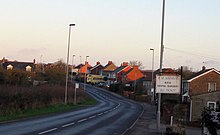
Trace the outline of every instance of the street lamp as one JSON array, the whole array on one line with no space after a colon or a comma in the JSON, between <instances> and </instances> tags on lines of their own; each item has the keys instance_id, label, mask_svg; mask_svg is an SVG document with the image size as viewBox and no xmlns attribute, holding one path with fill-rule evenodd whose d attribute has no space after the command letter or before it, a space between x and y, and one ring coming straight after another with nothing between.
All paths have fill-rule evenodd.
<instances>
[{"instance_id":1,"label":"street lamp","mask_svg":"<svg viewBox=\"0 0 220 135\"><path fill-rule=\"evenodd\" d=\"M152 73L151 86L151 90L153 93L152 97L152 101L154 101L155 97L155 91L153 86L153 82L154 70L154 49L152 48L149 49L153 52L152 55Z\"/></svg>"},{"instance_id":2,"label":"street lamp","mask_svg":"<svg viewBox=\"0 0 220 135\"><path fill-rule=\"evenodd\" d=\"M67 89L68 85L67 87L68 83L68 74L69 70L68 72L69 57L70 41L71 30L71 26L75 26L75 24L69 24L69 30L68 43L67 57L66 68L66 81L65 94L65 104L67 104L67 95L68 91L67 93Z\"/></svg>"},{"instance_id":3,"label":"street lamp","mask_svg":"<svg viewBox=\"0 0 220 135\"><path fill-rule=\"evenodd\" d=\"M87 68L87 58L90 56L86 56L85 66L86 68L84 80L84 92L86 88L85 89L86 80Z\"/></svg>"},{"instance_id":4,"label":"street lamp","mask_svg":"<svg viewBox=\"0 0 220 135\"><path fill-rule=\"evenodd\" d=\"M73 71L74 59L75 55L72 55L72 65L71 78L71 83L73 80Z\"/></svg>"}]
</instances>

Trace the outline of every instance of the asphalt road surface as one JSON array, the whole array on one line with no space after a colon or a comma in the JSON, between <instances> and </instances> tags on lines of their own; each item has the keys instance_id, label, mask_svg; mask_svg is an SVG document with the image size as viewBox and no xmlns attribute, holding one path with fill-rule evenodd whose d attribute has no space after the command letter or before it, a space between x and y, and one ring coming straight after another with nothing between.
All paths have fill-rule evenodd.
<instances>
[{"instance_id":1,"label":"asphalt road surface","mask_svg":"<svg viewBox=\"0 0 220 135\"><path fill-rule=\"evenodd\" d=\"M97 105L74 111L55 115L36 118L0 124L0 135L123 135L136 121L143 111L143 107L135 102L115 94L108 91L97 88L87 85L85 90L98 101Z\"/></svg>"}]
</instances>

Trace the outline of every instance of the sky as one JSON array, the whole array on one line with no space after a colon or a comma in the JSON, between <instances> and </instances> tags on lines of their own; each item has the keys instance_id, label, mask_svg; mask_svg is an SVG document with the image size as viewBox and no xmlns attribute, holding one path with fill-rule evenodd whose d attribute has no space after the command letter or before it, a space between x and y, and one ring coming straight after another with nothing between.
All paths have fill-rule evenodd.
<instances>
[{"instance_id":1,"label":"sky","mask_svg":"<svg viewBox=\"0 0 220 135\"><path fill-rule=\"evenodd\" d=\"M88 61L91 65L95 65L98 60L102 65L106 65L108 61L112 61L118 66L123 62L135 61L141 61L145 69L151 69L153 52L149 49L154 48L154 69L159 68L160 58L161 22L162 0L18 0L0 0L0 60L4 57L10 60L25 61L34 61L48 63L55 62L61 59L66 63L69 28L69 24L73 23L77 24L71 28L70 47L70 64L74 63L75 65L85 61L87 55L89 56ZM220 0L166 0L165 17L164 48L163 67L178 68L185 65L193 70L200 70L203 65L209 68L215 68L220 70Z\"/></svg>"}]
</instances>

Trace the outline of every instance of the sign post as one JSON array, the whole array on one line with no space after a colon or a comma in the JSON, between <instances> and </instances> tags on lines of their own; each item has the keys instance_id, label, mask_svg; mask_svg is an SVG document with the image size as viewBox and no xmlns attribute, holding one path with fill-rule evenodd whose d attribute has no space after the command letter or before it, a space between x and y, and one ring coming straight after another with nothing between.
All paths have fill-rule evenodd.
<instances>
[{"instance_id":1,"label":"sign post","mask_svg":"<svg viewBox=\"0 0 220 135\"><path fill-rule=\"evenodd\" d=\"M158 93L158 120L157 127L159 132L160 130L160 112L161 104L160 106L161 102L161 93L170 94L180 94L181 80L181 79L180 75L164 75L161 73L160 75L156 75L156 93Z\"/></svg>"},{"instance_id":2,"label":"sign post","mask_svg":"<svg viewBox=\"0 0 220 135\"><path fill-rule=\"evenodd\" d=\"M74 96L74 103L76 106L76 89L79 88L79 83L75 83L75 87Z\"/></svg>"}]
</instances>

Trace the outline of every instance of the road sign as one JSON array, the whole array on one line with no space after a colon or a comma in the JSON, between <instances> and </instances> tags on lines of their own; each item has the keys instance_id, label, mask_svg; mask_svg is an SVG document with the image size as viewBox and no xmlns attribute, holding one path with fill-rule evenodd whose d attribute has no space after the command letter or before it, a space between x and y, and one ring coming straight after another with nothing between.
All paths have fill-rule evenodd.
<instances>
[{"instance_id":1,"label":"road sign","mask_svg":"<svg viewBox=\"0 0 220 135\"><path fill-rule=\"evenodd\" d=\"M160 93L175 94L179 94L180 92L181 83L181 79L180 75L156 75L156 93Z\"/></svg>"},{"instance_id":2,"label":"road sign","mask_svg":"<svg viewBox=\"0 0 220 135\"><path fill-rule=\"evenodd\" d=\"M75 88L79 88L79 83L75 83Z\"/></svg>"}]
</instances>

